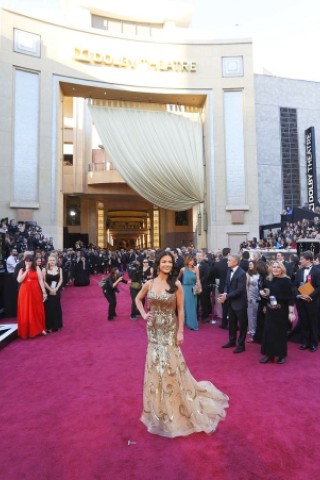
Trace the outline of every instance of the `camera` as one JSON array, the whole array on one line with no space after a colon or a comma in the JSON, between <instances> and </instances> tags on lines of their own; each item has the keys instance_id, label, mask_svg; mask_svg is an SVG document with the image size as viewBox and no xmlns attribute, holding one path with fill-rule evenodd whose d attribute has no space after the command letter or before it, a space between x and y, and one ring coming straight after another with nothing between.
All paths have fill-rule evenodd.
<instances>
[{"instance_id":1,"label":"camera","mask_svg":"<svg viewBox=\"0 0 320 480\"><path fill-rule=\"evenodd\" d=\"M123 276L123 273L119 272L117 274L117 279L122 278L120 277L124 277ZM127 284L127 280L126 280L123 278L122 279L120 282L121 284L121 282Z\"/></svg>"}]
</instances>

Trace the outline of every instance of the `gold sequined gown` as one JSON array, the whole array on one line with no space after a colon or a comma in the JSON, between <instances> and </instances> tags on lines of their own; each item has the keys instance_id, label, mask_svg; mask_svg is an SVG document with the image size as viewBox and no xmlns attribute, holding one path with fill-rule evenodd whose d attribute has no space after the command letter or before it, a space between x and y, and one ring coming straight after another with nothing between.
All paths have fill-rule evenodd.
<instances>
[{"instance_id":1,"label":"gold sequined gown","mask_svg":"<svg viewBox=\"0 0 320 480\"><path fill-rule=\"evenodd\" d=\"M148 346L146 358L143 397L143 412L140 420L146 425L149 432L167 437L185 436L195 432L202 432L210 433L215 431L220 420L224 419L226 414L225 410L228 406L228 397L221 392L210 381L203 381L197 382L192 376L186 364L180 348L176 346L177 323L176 314L176 295L168 293L157 295L149 289L148 300L150 309L153 313L154 321L147 321Z\"/></svg>"}]
</instances>

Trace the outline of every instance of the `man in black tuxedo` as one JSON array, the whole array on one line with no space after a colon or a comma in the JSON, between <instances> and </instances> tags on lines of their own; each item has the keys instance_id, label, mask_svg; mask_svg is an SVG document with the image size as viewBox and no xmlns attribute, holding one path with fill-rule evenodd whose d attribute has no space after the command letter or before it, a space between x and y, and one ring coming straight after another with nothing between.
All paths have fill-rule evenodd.
<instances>
[{"instance_id":1,"label":"man in black tuxedo","mask_svg":"<svg viewBox=\"0 0 320 480\"><path fill-rule=\"evenodd\" d=\"M242 250L241 258L239 266L246 272L248 271L249 265L249 259L250 255L248 250L244 250L243 252Z\"/></svg>"},{"instance_id":2,"label":"man in black tuxedo","mask_svg":"<svg viewBox=\"0 0 320 480\"><path fill-rule=\"evenodd\" d=\"M296 304L301 325L302 331L302 343L299 348L302 350L309 350L314 353L317 349L318 343L318 306L320 294L320 270L313 265L313 253L310 251L305 251L300 254L300 262L301 268L297 271L294 284L295 288ZM308 294L301 294L297 288L307 283L310 283L314 289L312 293Z\"/></svg>"},{"instance_id":3,"label":"man in black tuxedo","mask_svg":"<svg viewBox=\"0 0 320 480\"><path fill-rule=\"evenodd\" d=\"M285 266L287 275L290 279L292 277L293 269L293 263L291 262L286 261L285 258L284 254L282 252L278 252L276 256L278 261L282 263Z\"/></svg>"},{"instance_id":4,"label":"man in black tuxedo","mask_svg":"<svg viewBox=\"0 0 320 480\"><path fill-rule=\"evenodd\" d=\"M205 261L204 254L202 251L196 253L197 266L199 270L199 274L202 290L198 297L197 308L197 315L199 320L201 314L201 319L204 324L210 321L208 318L210 314L211 308L211 288L209 283L210 271L210 267L209 263Z\"/></svg>"},{"instance_id":5,"label":"man in black tuxedo","mask_svg":"<svg viewBox=\"0 0 320 480\"><path fill-rule=\"evenodd\" d=\"M174 263L177 273L179 273L182 267L183 268L184 266L184 260L182 256L179 253L177 249L174 249L172 252L172 253L174 257Z\"/></svg>"},{"instance_id":6,"label":"man in black tuxedo","mask_svg":"<svg viewBox=\"0 0 320 480\"><path fill-rule=\"evenodd\" d=\"M135 251L134 252L133 248L130 248L128 253L127 254L127 263L129 264L137 260L137 255Z\"/></svg>"},{"instance_id":7,"label":"man in black tuxedo","mask_svg":"<svg viewBox=\"0 0 320 480\"><path fill-rule=\"evenodd\" d=\"M224 248L222 251L223 258L219 261L215 263L213 268L214 270L214 275L215 281L218 285L218 293L221 294L224 292L227 275L228 269L228 256L230 252L230 248ZM228 306L225 301L222 305L222 316L223 314L222 322L220 328L224 329L228 329Z\"/></svg>"},{"instance_id":8,"label":"man in black tuxedo","mask_svg":"<svg viewBox=\"0 0 320 480\"><path fill-rule=\"evenodd\" d=\"M228 270L224 293L218 296L218 301L223 304L228 303L229 331L229 342L221 347L224 348L237 347L232 351L235 353L240 353L245 351L245 342L248 324L247 311L247 291L246 284L247 280L246 273L239 266L240 259L239 255L229 254L228 259ZM237 329L239 325L239 336L237 342Z\"/></svg>"}]
</instances>

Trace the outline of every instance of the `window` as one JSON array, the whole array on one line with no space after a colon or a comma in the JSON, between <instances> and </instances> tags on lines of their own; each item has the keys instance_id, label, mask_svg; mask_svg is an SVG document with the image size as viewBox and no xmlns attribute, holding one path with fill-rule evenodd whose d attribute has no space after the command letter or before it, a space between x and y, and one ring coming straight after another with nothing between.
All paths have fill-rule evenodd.
<instances>
[{"instance_id":1,"label":"window","mask_svg":"<svg viewBox=\"0 0 320 480\"><path fill-rule=\"evenodd\" d=\"M299 158L299 151L297 127L297 113L296 109L290 108L284 108L280 107L280 118L281 140L282 173L282 183L284 208L288 207L292 207L300 205L300 181Z\"/></svg>"},{"instance_id":2,"label":"window","mask_svg":"<svg viewBox=\"0 0 320 480\"><path fill-rule=\"evenodd\" d=\"M104 205L102 202L98 202L97 205L97 242L99 247L103 248L105 245L105 222L104 209Z\"/></svg>"},{"instance_id":3,"label":"window","mask_svg":"<svg viewBox=\"0 0 320 480\"><path fill-rule=\"evenodd\" d=\"M159 211L158 207L154 207L153 214L153 248L157 249L158 247L159 249L160 240L159 236L160 232L159 217Z\"/></svg>"}]
</instances>

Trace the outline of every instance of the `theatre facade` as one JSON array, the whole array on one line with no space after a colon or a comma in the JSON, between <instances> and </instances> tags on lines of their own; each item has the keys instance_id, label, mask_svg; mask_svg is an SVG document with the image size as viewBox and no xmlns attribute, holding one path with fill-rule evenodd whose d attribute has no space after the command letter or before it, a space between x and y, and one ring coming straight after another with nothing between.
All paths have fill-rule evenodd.
<instances>
[{"instance_id":1,"label":"theatre facade","mask_svg":"<svg viewBox=\"0 0 320 480\"><path fill-rule=\"evenodd\" d=\"M112 18L112 13L94 7L95 2L87 3L92 6L43 18L40 14L3 7L0 11L1 33L0 84L0 138L1 150L0 173L0 215L21 221L32 220L41 225L44 233L52 238L57 249L67 246L78 238L101 247L172 247L193 244L211 249L229 246L235 251L243 241L259 234L258 182L252 44L250 40L214 41L188 38L188 29L174 28L165 30L163 19L149 21L129 18ZM143 117L145 113L161 112L162 127L140 123L140 117L129 117L132 112ZM194 140L187 127L183 131L170 121L193 121L196 115L199 120ZM94 113L95 106L104 110L102 120ZM152 130L161 136L151 139Z\"/></svg>"}]
</instances>

